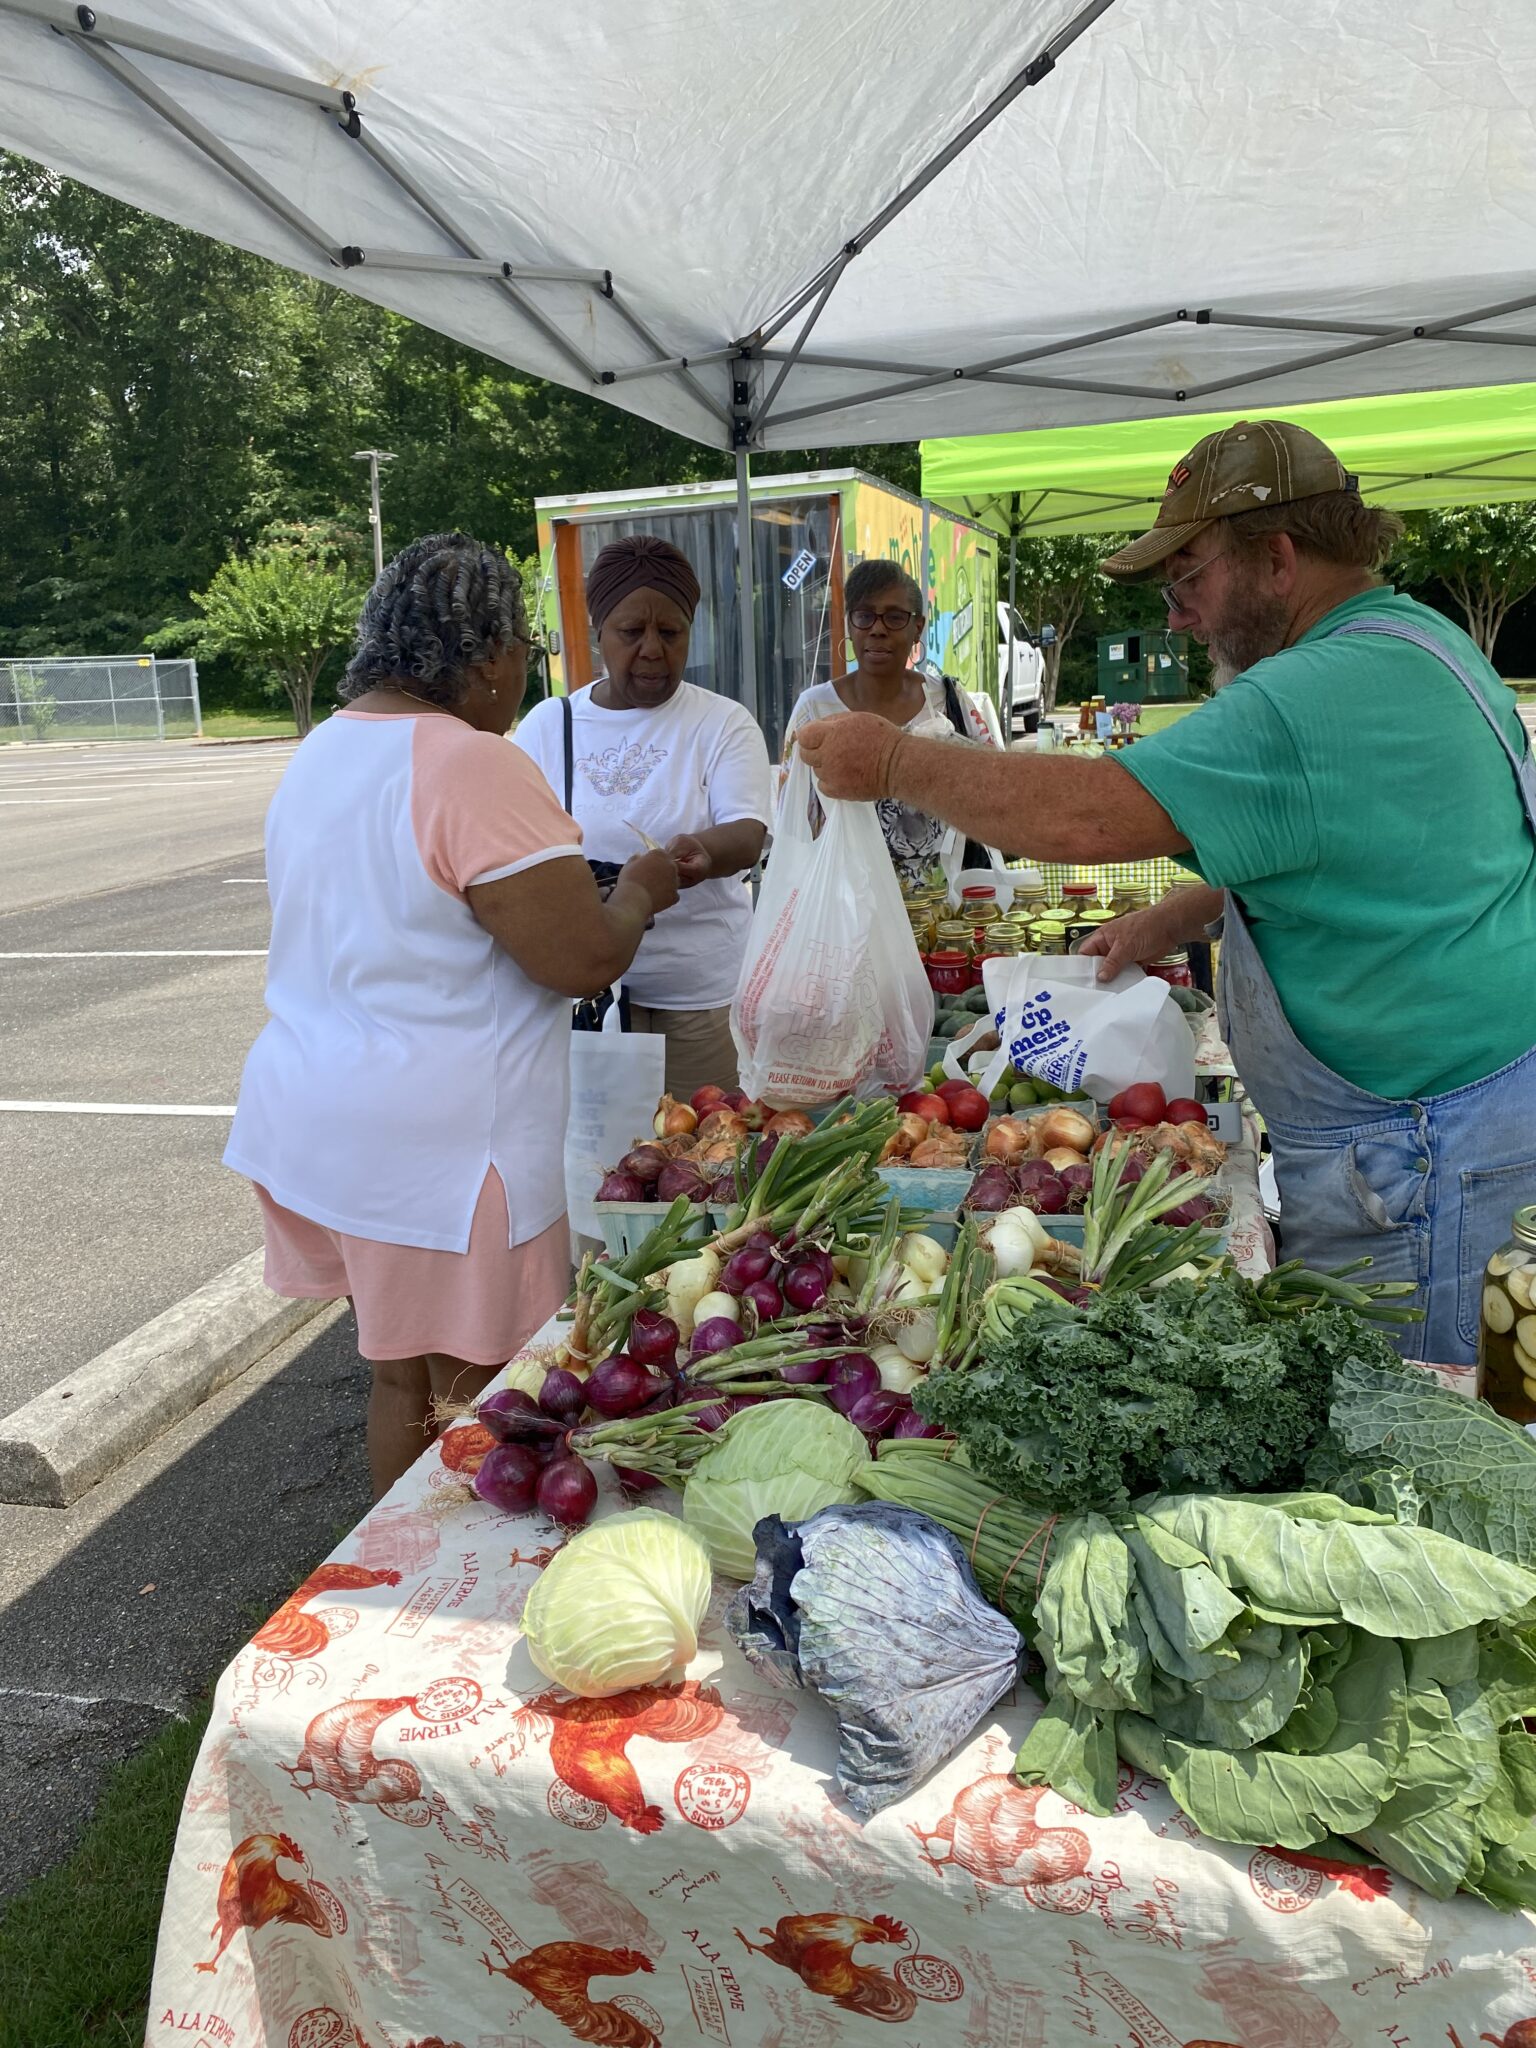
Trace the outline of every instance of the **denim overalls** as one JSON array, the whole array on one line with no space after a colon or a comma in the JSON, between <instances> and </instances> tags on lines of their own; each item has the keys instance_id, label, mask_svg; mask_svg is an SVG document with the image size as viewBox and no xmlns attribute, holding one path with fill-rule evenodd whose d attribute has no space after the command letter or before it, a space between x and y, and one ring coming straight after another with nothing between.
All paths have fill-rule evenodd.
<instances>
[{"instance_id":1,"label":"denim overalls","mask_svg":"<svg viewBox=\"0 0 1536 2048\"><path fill-rule=\"evenodd\" d=\"M1536 1200L1536 1047L1483 1080L1423 1101L1390 1101L1350 1083L1318 1060L1293 1033L1237 900L1227 892L1221 966L1221 1024L1239 1075L1268 1128L1281 1197L1285 1258L1300 1257L1312 1268L1332 1268L1368 1254L1373 1263L1363 1279L1412 1281L1426 1322L1405 1327L1395 1340L1404 1356L1444 1363L1471 1363L1476 1357L1483 1266L1507 1235L1514 1209ZM1512 764L1529 829L1536 837L1536 760L1529 741L1518 755L1476 684L1449 651L1410 625L1362 622L1339 628L1337 635L1373 633L1409 641L1438 659L1472 697ZM1532 1038L1536 1040L1536 965L1531 961Z\"/></svg>"}]
</instances>

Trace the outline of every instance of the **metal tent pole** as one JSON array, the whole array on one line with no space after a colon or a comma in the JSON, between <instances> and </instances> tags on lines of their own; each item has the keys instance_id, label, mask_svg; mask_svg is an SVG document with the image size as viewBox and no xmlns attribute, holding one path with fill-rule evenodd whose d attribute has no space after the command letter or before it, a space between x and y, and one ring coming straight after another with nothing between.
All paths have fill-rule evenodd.
<instances>
[{"instance_id":1,"label":"metal tent pole","mask_svg":"<svg viewBox=\"0 0 1536 2048\"><path fill-rule=\"evenodd\" d=\"M762 707L757 668L754 580L750 493L750 465L748 450L743 446L736 449L738 601L743 701L761 726Z\"/></svg>"},{"instance_id":2,"label":"metal tent pole","mask_svg":"<svg viewBox=\"0 0 1536 2048\"><path fill-rule=\"evenodd\" d=\"M929 572L931 517L931 500L925 495L922 500L922 513L920 547L921 551L918 580L922 596L924 615L924 651L926 655L929 614L932 595Z\"/></svg>"}]
</instances>

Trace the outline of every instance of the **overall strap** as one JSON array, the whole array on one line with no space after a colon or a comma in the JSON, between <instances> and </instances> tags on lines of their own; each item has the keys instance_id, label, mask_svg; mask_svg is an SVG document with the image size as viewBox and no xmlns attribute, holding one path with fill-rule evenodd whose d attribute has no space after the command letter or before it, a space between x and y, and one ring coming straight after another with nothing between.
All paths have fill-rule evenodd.
<instances>
[{"instance_id":1,"label":"overall strap","mask_svg":"<svg viewBox=\"0 0 1536 2048\"><path fill-rule=\"evenodd\" d=\"M571 815L573 793L573 713L569 694L561 697L564 755L564 810Z\"/></svg>"},{"instance_id":2,"label":"overall strap","mask_svg":"<svg viewBox=\"0 0 1536 2048\"><path fill-rule=\"evenodd\" d=\"M1458 680L1485 720L1513 768L1529 831L1536 837L1536 757L1528 734L1522 752L1517 752L1487 698L1460 661L1424 630L1404 623L1364 620L1335 629L1328 637L1344 637L1350 635L1374 635L1407 641L1436 658Z\"/></svg>"}]
</instances>

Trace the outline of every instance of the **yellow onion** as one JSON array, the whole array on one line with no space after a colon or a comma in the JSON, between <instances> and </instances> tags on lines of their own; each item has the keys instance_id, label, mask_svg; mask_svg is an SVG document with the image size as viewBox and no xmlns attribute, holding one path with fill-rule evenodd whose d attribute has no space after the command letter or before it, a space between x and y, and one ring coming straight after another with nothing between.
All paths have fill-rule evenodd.
<instances>
[{"instance_id":1,"label":"yellow onion","mask_svg":"<svg viewBox=\"0 0 1536 2048\"><path fill-rule=\"evenodd\" d=\"M699 1120L692 1108L685 1104L680 1104L669 1094L664 1094L653 1119L653 1130L658 1137L671 1137L694 1132Z\"/></svg>"},{"instance_id":2,"label":"yellow onion","mask_svg":"<svg viewBox=\"0 0 1536 2048\"><path fill-rule=\"evenodd\" d=\"M765 1135L787 1137L804 1136L815 1130L815 1124L811 1116L802 1110L791 1109L775 1113L765 1125Z\"/></svg>"},{"instance_id":3,"label":"yellow onion","mask_svg":"<svg viewBox=\"0 0 1536 2048\"><path fill-rule=\"evenodd\" d=\"M1080 1112L1064 1107L1050 1110L1040 1120L1040 1138L1046 1150L1044 1155L1051 1158L1054 1148L1069 1148L1080 1160L1094 1143L1097 1133L1094 1124Z\"/></svg>"},{"instance_id":4,"label":"yellow onion","mask_svg":"<svg viewBox=\"0 0 1536 2048\"><path fill-rule=\"evenodd\" d=\"M1063 1168L1083 1164L1083 1154L1072 1147L1064 1145L1057 1145L1047 1150L1043 1156L1046 1163L1059 1171Z\"/></svg>"},{"instance_id":5,"label":"yellow onion","mask_svg":"<svg viewBox=\"0 0 1536 2048\"><path fill-rule=\"evenodd\" d=\"M739 1143L749 1135L746 1119L737 1113L729 1110L716 1110L707 1115L698 1128L697 1135L700 1145L708 1145L722 1139L729 1139Z\"/></svg>"},{"instance_id":6,"label":"yellow onion","mask_svg":"<svg viewBox=\"0 0 1536 2048\"><path fill-rule=\"evenodd\" d=\"M1028 1133L1022 1120L1004 1116L996 1121L988 1132L984 1148L986 1157L999 1160L1010 1166L1027 1155L1029 1144Z\"/></svg>"}]
</instances>

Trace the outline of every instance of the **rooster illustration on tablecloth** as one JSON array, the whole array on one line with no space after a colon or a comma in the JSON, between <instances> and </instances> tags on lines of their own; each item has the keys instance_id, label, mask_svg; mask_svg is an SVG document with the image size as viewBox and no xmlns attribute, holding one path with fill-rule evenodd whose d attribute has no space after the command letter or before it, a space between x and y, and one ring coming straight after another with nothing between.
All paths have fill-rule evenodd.
<instances>
[{"instance_id":1,"label":"rooster illustration on tablecloth","mask_svg":"<svg viewBox=\"0 0 1536 2048\"><path fill-rule=\"evenodd\" d=\"M1033 1904L1055 1911L1078 1912L1091 1901L1091 1889L1085 1882L1091 1848L1088 1836L1076 1827L1041 1827L1036 1819L1039 1805L1049 1787L1021 1787L1005 1774L992 1774L964 1788L932 1833L911 1827L926 1860L938 1870L954 1864L985 1883L1022 1890Z\"/></svg>"},{"instance_id":2,"label":"rooster illustration on tablecloth","mask_svg":"<svg viewBox=\"0 0 1536 2048\"><path fill-rule=\"evenodd\" d=\"M889 1944L905 1949L910 1937L901 1922L881 1913L871 1919L831 1912L818 1914L782 1916L774 1926L759 1929L768 1938L766 1945L753 1944L739 1928L734 1931L750 1953L763 1955L798 1976L807 1989L846 2010L894 2024L909 2019L917 2008L917 1994L881 1966L855 1963L853 1952L859 1946Z\"/></svg>"},{"instance_id":3,"label":"rooster illustration on tablecloth","mask_svg":"<svg viewBox=\"0 0 1536 2048\"><path fill-rule=\"evenodd\" d=\"M625 1746L635 1737L679 1743L697 1740L719 1728L724 1713L718 1693L691 1680L672 1686L631 1689L605 1698L586 1699L549 1691L530 1700L513 1717L524 1735L549 1733L551 1763L558 1778L573 1791L603 1807L626 1826L643 1835L653 1834L664 1825L660 1807L647 1801Z\"/></svg>"},{"instance_id":4,"label":"rooster illustration on tablecloth","mask_svg":"<svg viewBox=\"0 0 1536 2048\"><path fill-rule=\"evenodd\" d=\"M488 1971L504 1976L521 1987L580 2040L601 2044L603 2048L659 2048L658 2034L638 2015L610 2001L593 2001L588 1989L591 1978L654 1972L654 1963L641 1952L628 1948L611 1949L574 1941L552 1941L509 1960L499 1940L495 1942L499 1964L483 1953L480 1959Z\"/></svg>"},{"instance_id":5,"label":"rooster illustration on tablecloth","mask_svg":"<svg viewBox=\"0 0 1536 2048\"><path fill-rule=\"evenodd\" d=\"M348 1700L321 1711L309 1723L297 1763L278 1765L304 1797L321 1790L342 1803L375 1805L381 1809L422 1800L422 1777L407 1759L374 1757L372 1744L381 1723L414 1705L414 1695L393 1698Z\"/></svg>"},{"instance_id":6,"label":"rooster illustration on tablecloth","mask_svg":"<svg viewBox=\"0 0 1536 2048\"><path fill-rule=\"evenodd\" d=\"M1474 2037L1478 2043L1491 2043L1493 2048L1536 2048L1536 2015L1516 2022L1507 2031L1500 2035L1484 2032ZM1463 2043L1455 2028L1447 2028L1451 2048L1463 2048Z\"/></svg>"},{"instance_id":7,"label":"rooster illustration on tablecloth","mask_svg":"<svg viewBox=\"0 0 1536 2048\"><path fill-rule=\"evenodd\" d=\"M321 1656L332 1640L324 1615L304 1612L305 1602L325 1592L400 1585L401 1575L398 1570L374 1570L357 1564L325 1563L313 1571L252 1638L253 1648L296 1662Z\"/></svg>"},{"instance_id":8,"label":"rooster illustration on tablecloth","mask_svg":"<svg viewBox=\"0 0 1536 2048\"><path fill-rule=\"evenodd\" d=\"M254 1931L273 1923L305 1928L321 1938L331 1938L333 1916L340 1916L340 1908L325 1888L302 1876L296 1879L281 1875L276 1866L281 1859L304 1867L307 1858L289 1835L254 1834L239 1842L228 1859L219 1885L216 1920L209 1934L218 1941L212 1960L195 1964L197 1972L213 1973L234 1935L243 1927Z\"/></svg>"}]
</instances>

